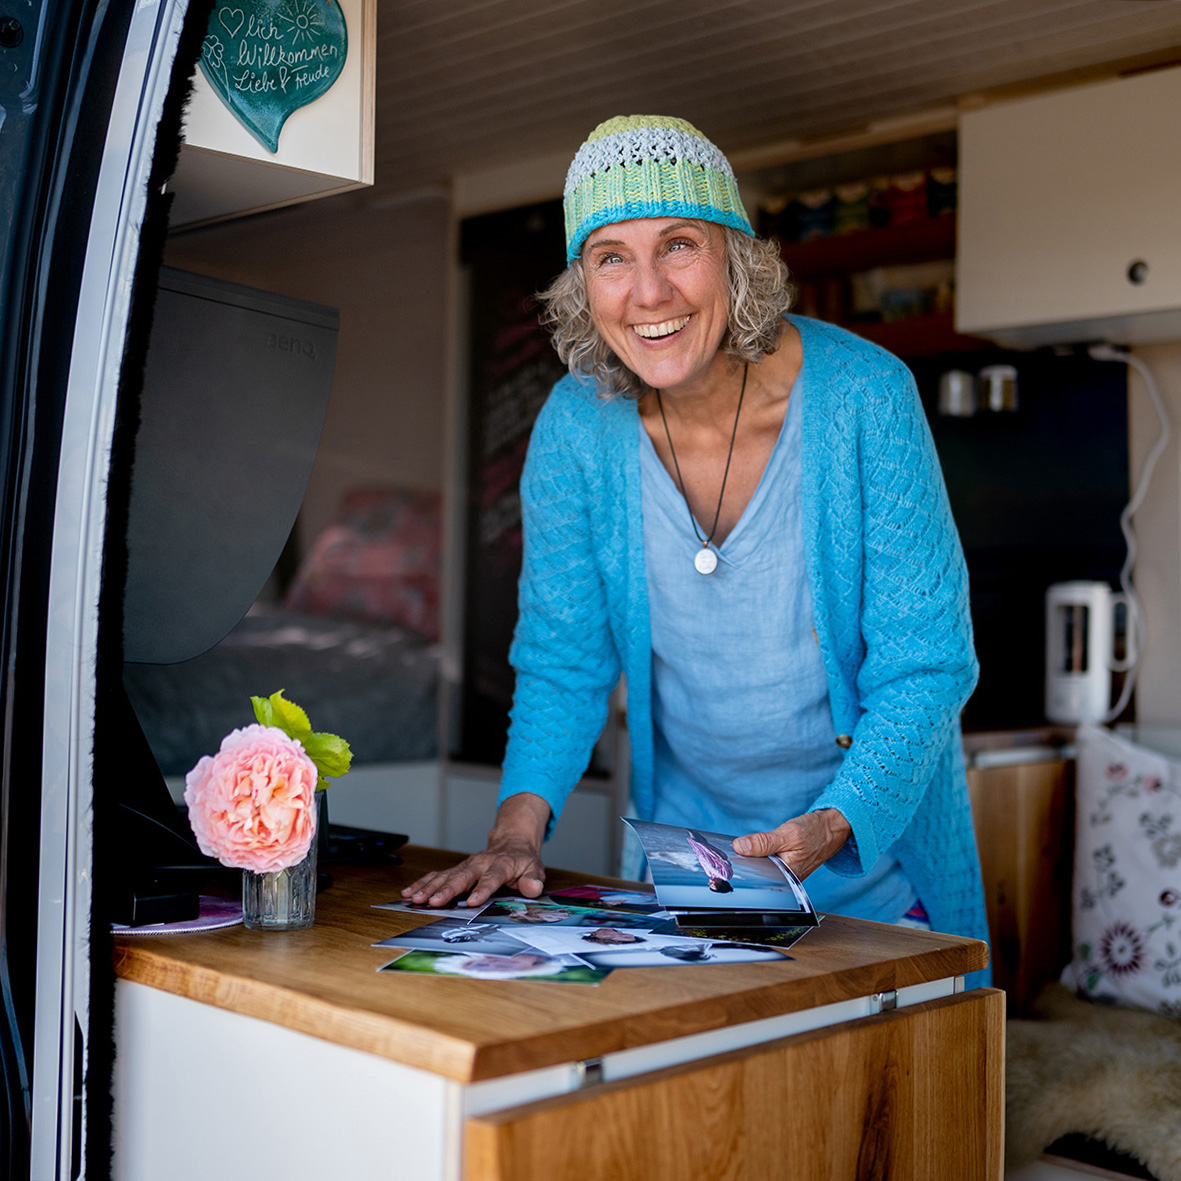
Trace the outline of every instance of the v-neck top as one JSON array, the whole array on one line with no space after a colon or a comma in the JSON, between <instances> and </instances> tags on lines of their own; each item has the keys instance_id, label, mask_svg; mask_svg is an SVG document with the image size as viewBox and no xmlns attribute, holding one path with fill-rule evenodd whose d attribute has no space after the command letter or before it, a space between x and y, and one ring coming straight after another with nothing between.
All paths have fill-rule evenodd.
<instances>
[{"instance_id":1,"label":"v-neck top","mask_svg":"<svg viewBox=\"0 0 1181 1181\"><path fill-rule=\"evenodd\" d=\"M842 752L836 742L823 660L813 629L813 609L805 573L801 486L801 403L808 381L806 360L790 396L780 433L755 493L717 552L718 566L711 575L699 574L692 561L700 545L684 498L640 423L641 502L652 641L652 712L654 724L654 821L738 835L770 828L809 809L841 768ZM918 899L896 859L887 852L861 878L838 874L822 866L805 883L818 910L895 923Z\"/></svg>"}]
</instances>

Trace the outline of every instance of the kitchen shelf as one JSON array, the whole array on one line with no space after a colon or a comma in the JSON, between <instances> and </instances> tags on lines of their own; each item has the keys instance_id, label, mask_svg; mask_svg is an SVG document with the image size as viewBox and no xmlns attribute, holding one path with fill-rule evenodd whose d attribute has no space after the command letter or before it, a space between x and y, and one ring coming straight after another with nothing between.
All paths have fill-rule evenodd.
<instances>
[{"instance_id":1,"label":"kitchen shelf","mask_svg":"<svg viewBox=\"0 0 1181 1181\"><path fill-rule=\"evenodd\" d=\"M919 315L896 321L847 323L843 327L879 345L899 357L908 358L954 352L971 352L995 347L992 342L982 338L956 333L951 312Z\"/></svg>"},{"instance_id":2,"label":"kitchen shelf","mask_svg":"<svg viewBox=\"0 0 1181 1181\"><path fill-rule=\"evenodd\" d=\"M876 227L851 233L782 244L781 253L791 272L792 278L798 281L834 274L847 274L867 270L880 266L909 264L954 258L956 251L956 218L952 213L896 226Z\"/></svg>"},{"instance_id":3,"label":"kitchen shelf","mask_svg":"<svg viewBox=\"0 0 1181 1181\"><path fill-rule=\"evenodd\" d=\"M894 266L954 259L956 250L956 218L953 213L894 226L877 227L846 234L784 244L781 252L796 283L825 285L829 279L845 283L852 274L886 266ZM984 350L993 346L982 338L956 333L951 312L935 312L893 321L846 321L830 312L828 316L844 327L904 358Z\"/></svg>"}]
</instances>

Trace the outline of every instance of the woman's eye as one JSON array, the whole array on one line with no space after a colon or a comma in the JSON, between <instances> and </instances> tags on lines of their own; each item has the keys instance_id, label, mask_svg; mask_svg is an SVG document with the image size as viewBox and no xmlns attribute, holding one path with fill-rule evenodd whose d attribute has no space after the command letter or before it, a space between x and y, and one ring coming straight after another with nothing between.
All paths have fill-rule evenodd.
<instances>
[{"instance_id":1,"label":"woman's eye","mask_svg":"<svg viewBox=\"0 0 1181 1181\"><path fill-rule=\"evenodd\" d=\"M622 261L621 256L615 253L605 253L598 256L596 260L596 265L600 266L617 263Z\"/></svg>"}]
</instances>

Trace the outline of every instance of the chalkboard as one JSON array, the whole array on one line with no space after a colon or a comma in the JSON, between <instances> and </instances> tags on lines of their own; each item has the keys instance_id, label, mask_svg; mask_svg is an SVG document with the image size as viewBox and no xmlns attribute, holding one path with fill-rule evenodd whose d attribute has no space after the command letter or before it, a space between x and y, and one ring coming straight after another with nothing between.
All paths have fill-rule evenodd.
<instances>
[{"instance_id":1,"label":"chalkboard","mask_svg":"<svg viewBox=\"0 0 1181 1181\"><path fill-rule=\"evenodd\" d=\"M213 89L242 125L271 153L277 153L280 133L290 115L325 94L339 78L347 58L348 40L345 18L337 0L234 0L216 5L211 14L199 64Z\"/></svg>"},{"instance_id":2,"label":"chalkboard","mask_svg":"<svg viewBox=\"0 0 1181 1181\"><path fill-rule=\"evenodd\" d=\"M497 766L503 761L513 683L508 657L517 610L517 586L521 561L521 522L519 480L533 423L554 382L565 372L538 320L539 308L533 297L565 266L561 202L465 220L461 233L461 258L469 273L470 356L466 487L463 675L451 755L461 762Z\"/></svg>"}]
</instances>

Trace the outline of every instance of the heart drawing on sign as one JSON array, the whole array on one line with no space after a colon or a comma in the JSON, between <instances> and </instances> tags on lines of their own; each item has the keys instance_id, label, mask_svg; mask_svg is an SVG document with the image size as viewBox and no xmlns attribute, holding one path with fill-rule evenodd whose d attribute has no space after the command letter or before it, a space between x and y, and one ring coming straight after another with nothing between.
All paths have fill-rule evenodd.
<instances>
[{"instance_id":1,"label":"heart drawing on sign","mask_svg":"<svg viewBox=\"0 0 1181 1181\"><path fill-rule=\"evenodd\" d=\"M210 17L200 59L201 70L219 97L236 118L269 151L276 154L282 128L292 113L322 97L340 77L348 54L347 23L337 0L237 0L237 6L216 5Z\"/></svg>"},{"instance_id":2,"label":"heart drawing on sign","mask_svg":"<svg viewBox=\"0 0 1181 1181\"><path fill-rule=\"evenodd\" d=\"M232 37L236 36L245 20L245 15L241 9L232 9L224 8L217 11L218 18L224 30Z\"/></svg>"}]
</instances>

